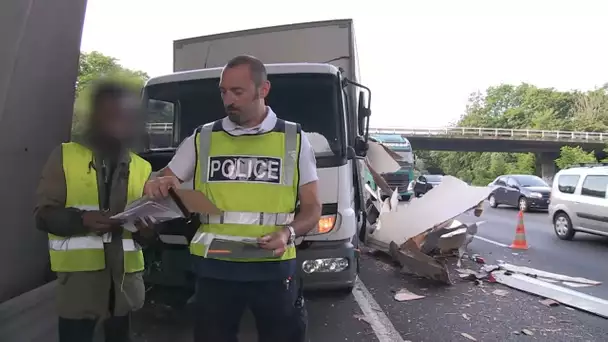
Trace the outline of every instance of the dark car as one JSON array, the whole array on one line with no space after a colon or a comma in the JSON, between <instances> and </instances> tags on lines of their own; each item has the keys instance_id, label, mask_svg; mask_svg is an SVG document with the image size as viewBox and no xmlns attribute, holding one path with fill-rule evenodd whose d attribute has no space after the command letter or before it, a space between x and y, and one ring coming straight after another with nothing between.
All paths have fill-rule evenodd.
<instances>
[{"instance_id":1,"label":"dark car","mask_svg":"<svg viewBox=\"0 0 608 342\"><path fill-rule=\"evenodd\" d=\"M496 178L489 186L495 187L494 188L488 198L491 207L495 208L499 205L507 205L516 207L523 211L527 211L530 209L548 209L550 200L551 188L546 182L539 177L532 175L504 175Z\"/></svg>"},{"instance_id":2,"label":"dark car","mask_svg":"<svg viewBox=\"0 0 608 342\"><path fill-rule=\"evenodd\" d=\"M415 197L419 197L429 191L435 186L439 185L442 181L443 177L442 175L420 175L416 180L412 182L411 186L412 190L410 190L414 193Z\"/></svg>"}]
</instances>

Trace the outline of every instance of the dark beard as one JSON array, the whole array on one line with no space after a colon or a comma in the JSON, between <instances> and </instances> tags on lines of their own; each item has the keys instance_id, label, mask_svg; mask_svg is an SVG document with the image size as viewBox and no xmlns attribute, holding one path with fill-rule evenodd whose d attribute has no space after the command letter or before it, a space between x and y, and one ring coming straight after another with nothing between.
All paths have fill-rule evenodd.
<instances>
[{"instance_id":1,"label":"dark beard","mask_svg":"<svg viewBox=\"0 0 608 342\"><path fill-rule=\"evenodd\" d=\"M227 113L227 115L230 121L240 126L243 122L243 118L239 114L233 113Z\"/></svg>"}]
</instances>

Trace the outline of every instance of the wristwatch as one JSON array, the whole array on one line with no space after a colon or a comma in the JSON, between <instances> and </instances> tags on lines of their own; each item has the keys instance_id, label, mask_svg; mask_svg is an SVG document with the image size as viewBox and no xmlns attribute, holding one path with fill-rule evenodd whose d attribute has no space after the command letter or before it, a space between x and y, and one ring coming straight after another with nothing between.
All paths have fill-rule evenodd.
<instances>
[{"instance_id":1,"label":"wristwatch","mask_svg":"<svg viewBox=\"0 0 608 342\"><path fill-rule=\"evenodd\" d=\"M289 234L288 240L286 244L291 245L295 243L296 234L294 229L292 226L288 225L284 227L288 230Z\"/></svg>"}]
</instances>

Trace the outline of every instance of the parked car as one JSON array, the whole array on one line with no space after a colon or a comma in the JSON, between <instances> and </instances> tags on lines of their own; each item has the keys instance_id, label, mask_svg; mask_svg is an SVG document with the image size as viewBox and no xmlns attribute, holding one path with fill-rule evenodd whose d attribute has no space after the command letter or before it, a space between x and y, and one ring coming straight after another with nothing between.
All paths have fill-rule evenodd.
<instances>
[{"instance_id":1,"label":"parked car","mask_svg":"<svg viewBox=\"0 0 608 342\"><path fill-rule=\"evenodd\" d=\"M608 177L608 165L599 166L589 166L570 168L559 171L554 178L549 209L549 216L552 221L556 235L563 240L571 240L577 231L604 236L608 236L608 203L607 199Z\"/></svg>"},{"instance_id":2,"label":"parked car","mask_svg":"<svg viewBox=\"0 0 608 342\"><path fill-rule=\"evenodd\" d=\"M408 187L408 192L414 192L415 197L419 197L431 190L435 186L439 185L442 181L443 175L432 175L426 174L428 175L421 175L415 180L411 182Z\"/></svg>"},{"instance_id":3,"label":"parked car","mask_svg":"<svg viewBox=\"0 0 608 342\"><path fill-rule=\"evenodd\" d=\"M499 205L507 205L516 207L523 211L527 211L531 209L548 209L550 200L551 188L546 182L539 177L532 175L504 175L496 178L491 184L494 188L488 198L491 207L495 208Z\"/></svg>"}]
</instances>

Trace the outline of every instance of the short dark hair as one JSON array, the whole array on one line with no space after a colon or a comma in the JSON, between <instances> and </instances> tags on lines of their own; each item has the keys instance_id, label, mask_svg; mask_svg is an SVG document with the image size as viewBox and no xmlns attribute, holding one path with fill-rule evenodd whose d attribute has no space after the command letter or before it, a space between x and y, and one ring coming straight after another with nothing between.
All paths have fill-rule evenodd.
<instances>
[{"instance_id":1,"label":"short dark hair","mask_svg":"<svg viewBox=\"0 0 608 342\"><path fill-rule=\"evenodd\" d=\"M225 65L224 69L234 68L238 66L245 65L249 68L253 82L258 87L267 80L267 72L265 67L263 63L257 58L253 56L247 55L240 55L233 58Z\"/></svg>"},{"instance_id":2,"label":"short dark hair","mask_svg":"<svg viewBox=\"0 0 608 342\"><path fill-rule=\"evenodd\" d=\"M110 100L116 100L124 98L128 96L132 93L127 87L116 81L110 80L102 80L97 83L94 88L91 95L91 108L93 112L99 109L103 101Z\"/></svg>"}]
</instances>

